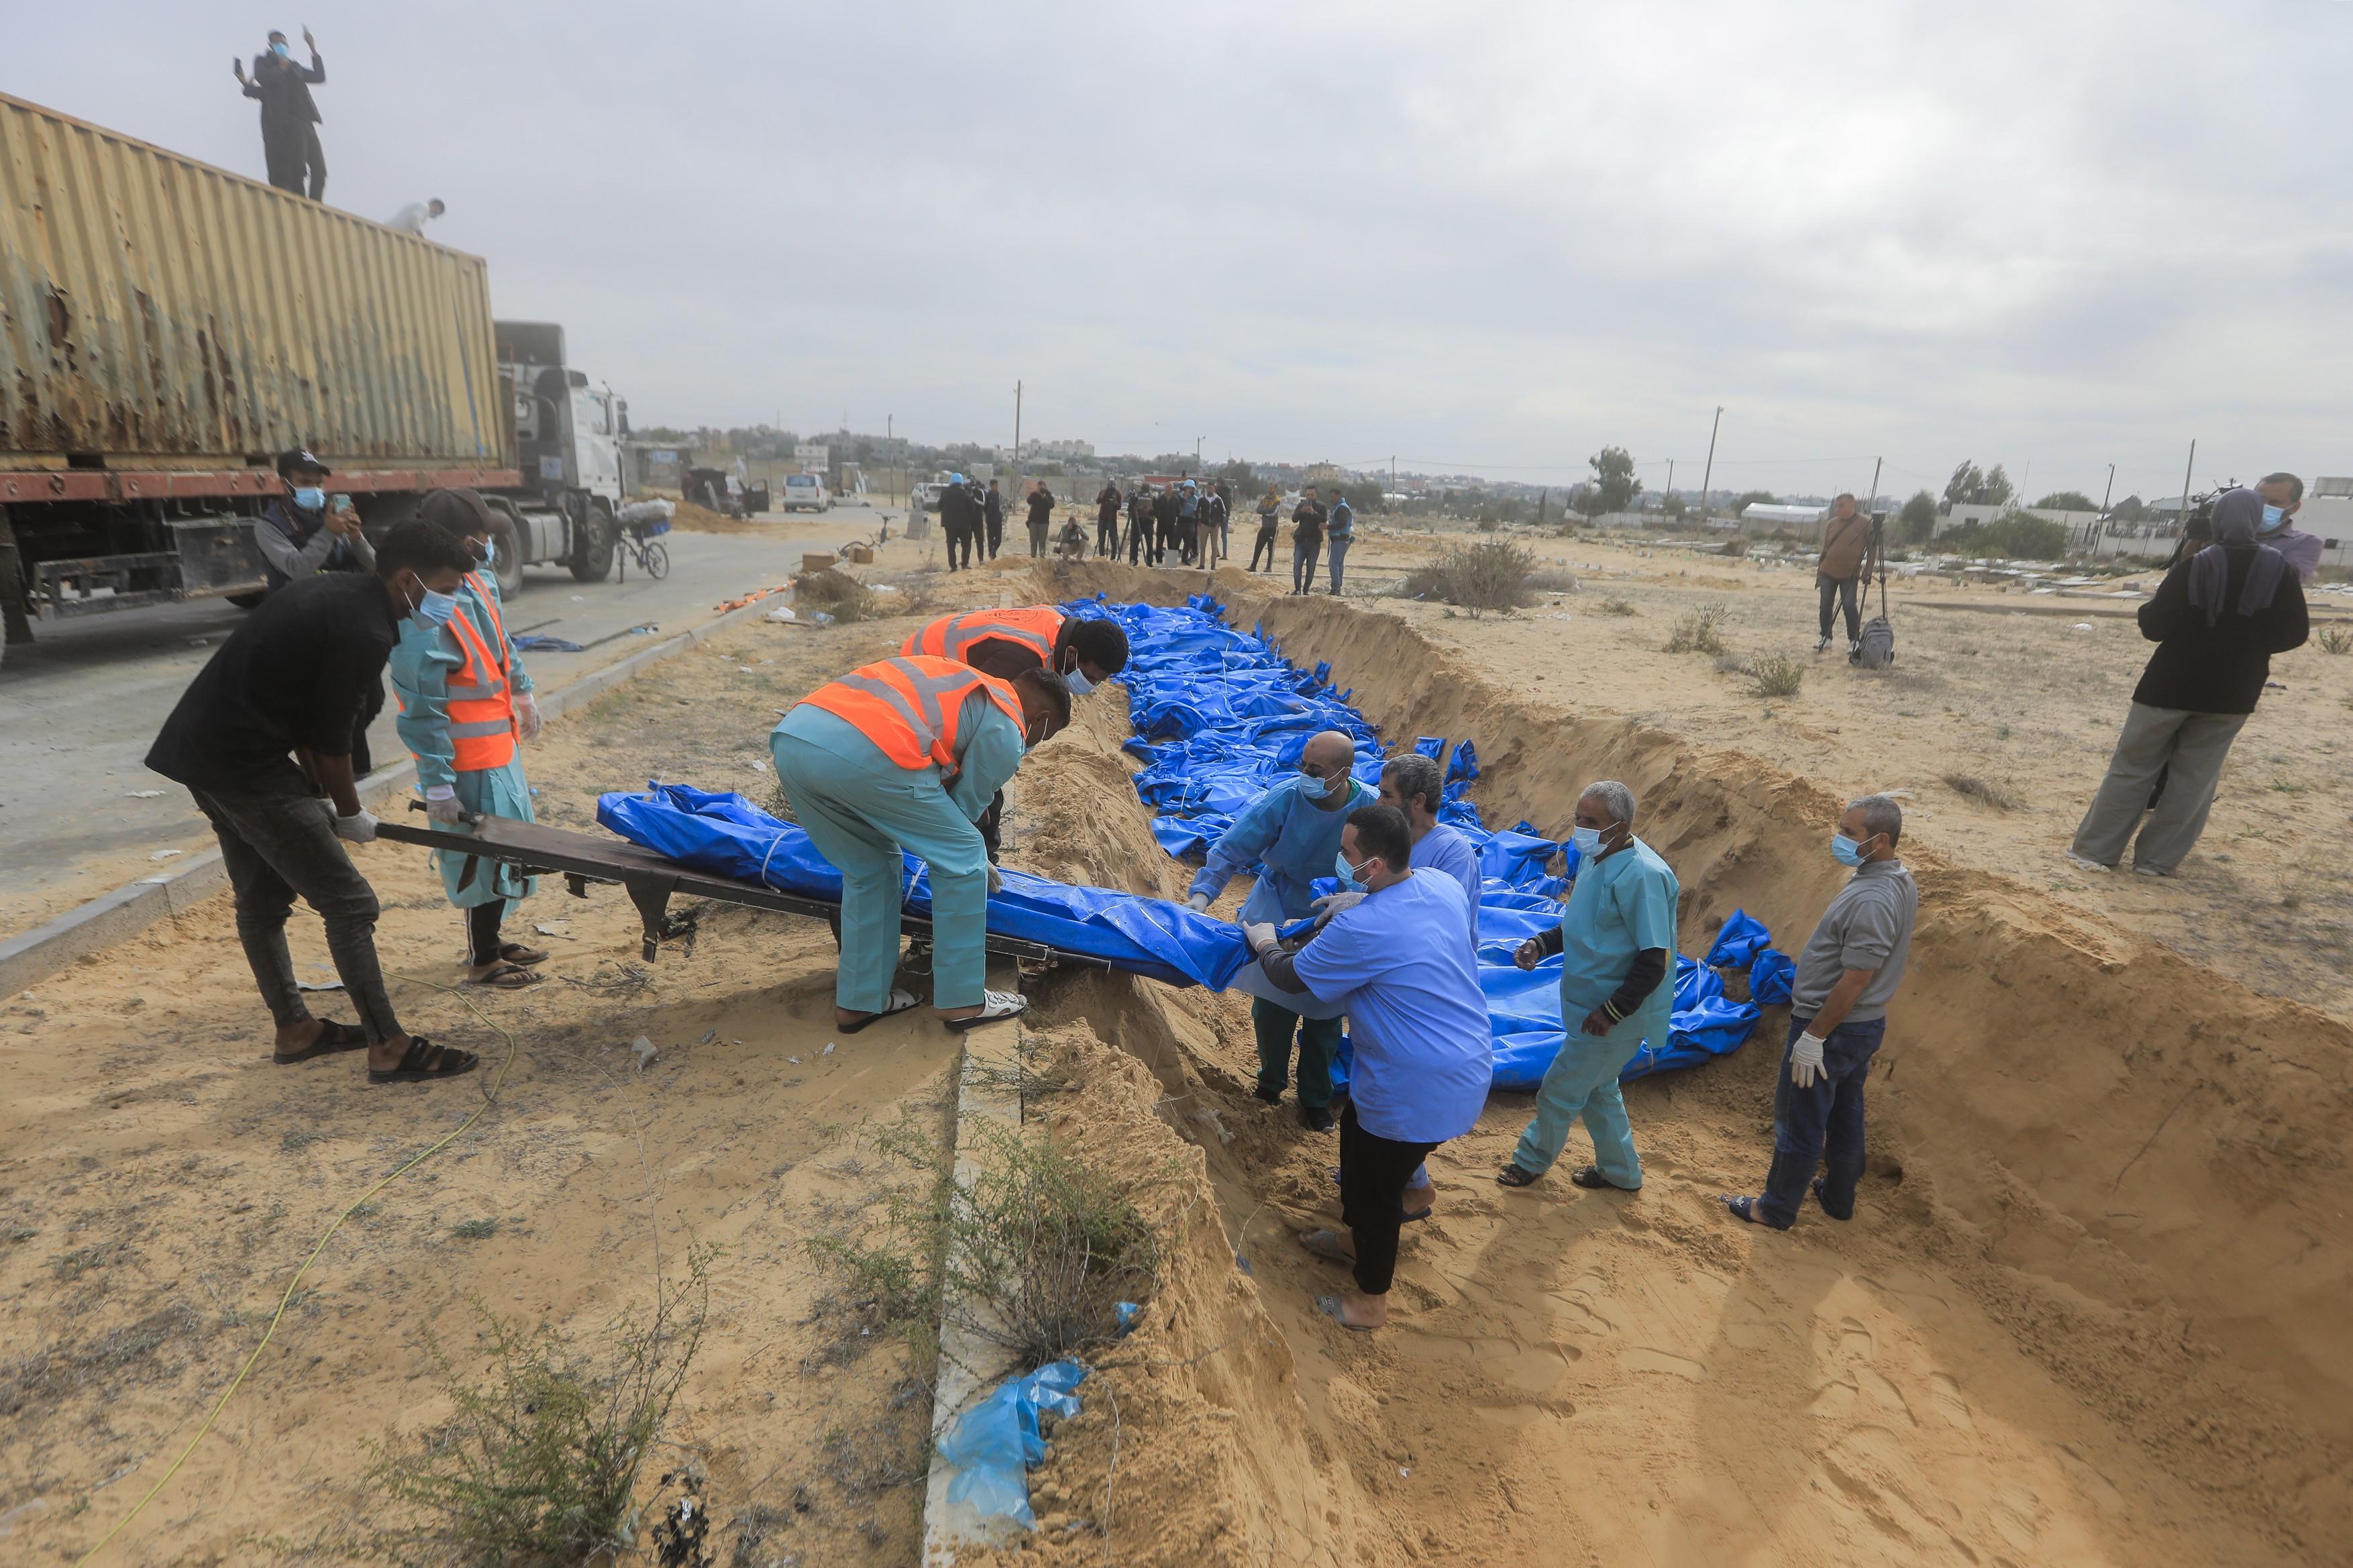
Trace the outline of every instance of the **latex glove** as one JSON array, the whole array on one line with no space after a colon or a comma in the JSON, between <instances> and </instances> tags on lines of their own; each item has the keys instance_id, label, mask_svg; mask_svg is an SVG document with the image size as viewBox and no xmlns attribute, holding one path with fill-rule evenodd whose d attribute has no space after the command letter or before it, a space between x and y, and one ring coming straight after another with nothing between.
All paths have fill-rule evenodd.
<instances>
[{"instance_id":1,"label":"latex glove","mask_svg":"<svg viewBox=\"0 0 2353 1568\"><path fill-rule=\"evenodd\" d=\"M379 819L373 814L364 808L353 815L348 816L337 815L332 818L332 828L336 837L351 843L366 843L375 841Z\"/></svg>"},{"instance_id":2,"label":"latex glove","mask_svg":"<svg viewBox=\"0 0 2353 1568\"><path fill-rule=\"evenodd\" d=\"M1313 907L1320 911L1318 926L1327 923L1340 913L1360 903L1368 895L1359 891L1342 891L1318 898L1313 901Z\"/></svg>"},{"instance_id":3,"label":"latex glove","mask_svg":"<svg viewBox=\"0 0 2353 1568\"><path fill-rule=\"evenodd\" d=\"M1809 1034L1802 1034L1791 1048L1790 1077L1793 1085L1800 1089L1810 1089L1819 1079L1826 1076L1823 1066L1826 1040Z\"/></svg>"},{"instance_id":4,"label":"latex glove","mask_svg":"<svg viewBox=\"0 0 2353 1568\"><path fill-rule=\"evenodd\" d=\"M457 799L453 786L435 785L426 788L428 818L436 825L455 826L461 822L462 808Z\"/></svg>"},{"instance_id":5,"label":"latex glove","mask_svg":"<svg viewBox=\"0 0 2353 1568\"><path fill-rule=\"evenodd\" d=\"M1277 946L1279 940L1276 928L1271 922L1244 922L1242 928L1246 942L1254 954L1262 954Z\"/></svg>"},{"instance_id":6,"label":"latex glove","mask_svg":"<svg viewBox=\"0 0 2353 1568\"><path fill-rule=\"evenodd\" d=\"M1195 912L1206 912L1211 901L1208 894L1196 891L1188 895L1186 902L1187 908Z\"/></svg>"},{"instance_id":7,"label":"latex glove","mask_svg":"<svg viewBox=\"0 0 2353 1568\"><path fill-rule=\"evenodd\" d=\"M528 691L514 696L513 705L518 723L519 738L525 742L535 742L543 730L543 721L538 711L533 695Z\"/></svg>"},{"instance_id":8,"label":"latex glove","mask_svg":"<svg viewBox=\"0 0 2353 1568\"><path fill-rule=\"evenodd\" d=\"M987 891L991 895L998 893L1002 888L1002 878L998 867L993 863L987 863L986 867Z\"/></svg>"}]
</instances>

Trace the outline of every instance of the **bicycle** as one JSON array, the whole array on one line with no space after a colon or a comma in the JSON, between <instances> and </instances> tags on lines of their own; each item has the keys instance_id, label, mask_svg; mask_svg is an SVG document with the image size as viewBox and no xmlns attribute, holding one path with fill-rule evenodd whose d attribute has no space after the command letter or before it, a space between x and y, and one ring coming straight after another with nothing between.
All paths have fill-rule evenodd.
<instances>
[{"instance_id":1,"label":"bicycle","mask_svg":"<svg viewBox=\"0 0 2353 1568\"><path fill-rule=\"evenodd\" d=\"M623 526L618 541L622 561L620 579L625 581L628 563L632 560L649 579L659 581L666 577L669 570L669 559L666 547L657 536L669 531L670 525L665 518L649 522L633 522Z\"/></svg>"}]
</instances>

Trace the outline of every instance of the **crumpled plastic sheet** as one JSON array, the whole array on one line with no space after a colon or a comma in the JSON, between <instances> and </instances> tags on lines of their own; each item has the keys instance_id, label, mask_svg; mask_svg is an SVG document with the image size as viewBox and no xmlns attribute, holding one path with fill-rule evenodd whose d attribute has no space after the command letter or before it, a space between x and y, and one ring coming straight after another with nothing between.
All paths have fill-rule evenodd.
<instances>
[{"instance_id":1,"label":"crumpled plastic sheet","mask_svg":"<svg viewBox=\"0 0 2353 1568\"><path fill-rule=\"evenodd\" d=\"M1073 1392L1087 1377L1087 1369L1076 1361L1063 1359L1005 1382L961 1415L939 1444L940 1456L956 1469L945 1493L950 1502L967 1503L983 1518L1007 1518L1029 1530L1037 1525L1029 1500L1026 1470L1043 1460L1048 1446L1040 1432L1040 1411L1065 1419L1079 1414L1082 1405Z\"/></svg>"},{"instance_id":2,"label":"crumpled plastic sheet","mask_svg":"<svg viewBox=\"0 0 2353 1568\"><path fill-rule=\"evenodd\" d=\"M1178 985L1200 984L1221 991L1250 957L1238 927L1172 902L1103 889L1068 885L1005 867L1001 889L987 900L987 928L991 932L1103 960L1117 969ZM645 793L608 793L599 798L598 822L632 843L708 873L754 882L802 896L839 901L842 879L801 828L771 816L739 794L706 792L685 785L653 783ZM926 918L932 910L927 867L909 855L902 864L904 908Z\"/></svg>"},{"instance_id":3,"label":"crumpled plastic sheet","mask_svg":"<svg viewBox=\"0 0 2353 1568\"><path fill-rule=\"evenodd\" d=\"M1202 856L1240 811L1270 784L1294 769L1308 737L1323 730L1338 730L1356 740L1356 777L1377 785L1384 748L1377 731L1331 686L1329 664L1300 670L1259 630L1246 636L1225 624L1223 606L1208 595L1196 595L1181 609L1089 598L1061 605L1066 616L1117 620L1128 635L1131 738L1125 748L1145 765L1134 778L1138 795L1155 813L1153 832L1163 847L1182 859ZM1523 973L1512 958L1522 941L1559 923L1559 903L1580 858L1575 846L1551 841L1526 821L1503 831L1487 828L1467 791L1482 772L1472 741L1418 736L1413 751L1447 761L1440 820L1466 834L1479 852L1482 878L1478 966L1493 1033L1495 1088L1535 1089L1562 1044L1558 954ZM1730 1053L1753 1034L1761 1010L1754 1004L1730 1002L1713 970L1678 954L1674 1009L1668 1040L1647 1041L1620 1075L1625 1081ZM1770 938L1761 924L1743 916L1761 948ZM1335 1080L1345 1081L1345 1042Z\"/></svg>"},{"instance_id":4,"label":"crumpled plastic sheet","mask_svg":"<svg viewBox=\"0 0 2353 1568\"><path fill-rule=\"evenodd\" d=\"M1762 1006L1786 1005L1790 1001L1794 976L1794 960L1770 946L1770 932L1763 923L1746 914L1745 910L1736 910L1721 930L1704 962L1714 968L1746 969L1753 1000Z\"/></svg>"}]
</instances>

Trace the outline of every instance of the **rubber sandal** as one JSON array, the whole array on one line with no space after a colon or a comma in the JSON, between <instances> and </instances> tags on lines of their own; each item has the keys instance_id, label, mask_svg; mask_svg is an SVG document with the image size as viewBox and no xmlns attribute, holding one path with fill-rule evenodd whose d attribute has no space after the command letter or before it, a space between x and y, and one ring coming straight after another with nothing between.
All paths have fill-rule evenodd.
<instances>
[{"instance_id":1,"label":"rubber sandal","mask_svg":"<svg viewBox=\"0 0 2353 1568\"><path fill-rule=\"evenodd\" d=\"M886 1007L880 1012L866 1014L853 1023L836 1023L837 1033L852 1036L881 1019L913 1009L918 1005L920 999L911 993L895 987L890 994Z\"/></svg>"},{"instance_id":2,"label":"rubber sandal","mask_svg":"<svg viewBox=\"0 0 2353 1568\"><path fill-rule=\"evenodd\" d=\"M311 1044L290 1055L273 1053L272 1061L279 1065L293 1065L322 1056L365 1047L368 1043L364 1031L356 1026L332 1020L322 1021L321 1033Z\"/></svg>"},{"instance_id":3,"label":"rubber sandal","mask_svg":"<svg viewBox=\"0 0 2353 1568\"><path fill-rule=\"evenodd\" d=\"M1718 1200L1737 1219L1749 1224L1763 1225L1766 1223L1755 1212L1756 1197L1748 1195L1730 1194L1718 1194Z\"/></svg>"},{"instance_id":4,"label":"rubber sandal","mask_svg":"<svg viewBox=\"0 0 2353 1568\"><path fill-rule=\"evenodd\" d=\"M1505 1167L1497 1173L1495 1180L1499 1184L1508 1188L1524 1188L1535 1184L1541 1177L1539 1173L1531 1173L1514 1163Z\"/></svg>"},{"instance_id":5,"label":"rubber sandal","mask_svg":"<svg viewBox=\"0 0 2353 1568\"><path fill-rule=\"evenodd\" d=\"M1590 1190L1605 1190L1632 1193L1641 1191L1639 1184L1633 1187L1623 1187L1607 1179L1597 1165L1588 1164L1572 1173L1569 1179L1575 1185Z\"/></svg>"},{"instance_id":6,"label":"rubber sandal","mask_svg":"<svg viewBox=\"0 0 2353 1568\"><path fill-rule=\"evenodd\" d=\"M370 1068L367 1080L372 1084L417 1081L454 1077L472 1071L480 1062L476 1054L459 1049L437 1046L423 1037L414 1037L401 1061L394 1069L384 1071Z\"/></svg>"},{"instance_id":7,"label":"rubber sandal","mask_svg":"<svg viewBox=\"0 0 2353 1568\"><path fill-rule=\"evenodd\" d=\"M1012 1020L1026 1012L1029 1005L1027 997L1018 993L985 991L983 1011L971 1016L942 1020L952 1032L963 1033L986 1025Z\"/></svg>"},{"instance_id":8,"label":"rubber sandal","mask_svg":"<svg viewBox=\"0 0 2353 1568\"><path fill-rule=\"evenodd\" d=\"M1371 1333L1374 1327L1348 1322L1342 1314L1341 1298L1334 1293L1315 1296L1314 1302L1316 1309L1343 1328L1352 1332Z\"/></svg>"},{"instance_id":9,"label":"rubber sandal","mask_svg":"<svg viewBox=\"0 0 2353 1568\"><path fill-rule=\"evenodd\" d=\"M465 982L470 986L507 991L521 990L540 983L543 978L534 972L501 959L499 963L482 975Z\"/></svg>"},{"instance_id":10,"label":"rubber sandal","mask_svg":"<svg viewBox=\"0 0 2353 1568\"><path fill-rule=\"evenodd\" d=\"M1434 1201L1431 1205L1419 1210L1402 1210L1401 1215L1401 1224L1411 1224L1429 1220L1434 1212Z\"/></svg>"},{"instance_id":11,"label":"rubber sandal","mask_svg":"<svg viewBox=\"0 0 2353 1568\"><path fill-rule=\"evenodd\" d=\"M1826 1177L1818 1175L1810 1183L1810 1190L1825 1215L1840 1223L1847 1223L1852 1221L1853 1215L1852 1210L1847 1215L1839 1215L1829 1210L1823 1194Z\"/></svg>"},{"instance_id":12,"label":"rubber sandal","mask_svg":"<svg viewBox=\"0 0 2353 1568\"><path fill-rule=\"evenodd\" d=\"M1319 1229L1300 1233L1297 1239L1302 1247L1310 1253L1331 1261L1353 1264L1356 1260L1354 1257L1340 1250L1337 1235L1330 1229Z\"/></svg>"},{"instance_id":13,"label":"rubber sandal","mask_svg":"<svg viewBox=\"0 0 2353 1568\"><path fill-rule=\"evenodd\" d=\"M510 942L501 944L498 951L499 957L508 963L525 967L533 966L547 961L550 953L531 948L520 942Z\"/></svg>"}]
</instances>

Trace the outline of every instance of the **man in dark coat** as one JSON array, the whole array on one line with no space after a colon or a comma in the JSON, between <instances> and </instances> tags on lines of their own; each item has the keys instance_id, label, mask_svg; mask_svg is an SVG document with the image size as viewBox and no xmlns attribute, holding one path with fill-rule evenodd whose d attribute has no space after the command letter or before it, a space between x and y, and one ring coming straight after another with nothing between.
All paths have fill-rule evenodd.
<instances>
[{"instance_id":1,"label":"man in dark coat","mask_svg":"<svg viewBox=\"0 0 2353 1568\"><path fill-rule=\"evenodd\" d=\"M1000 552L1004 524L1004 506L997 479L990 479L987 483L983 507L986 535L984 559L994 560Z\"/></svg>"},{"instance_id":2,"label":"man in dark coat","mask_svg":"<svg viewBox=\"0 0 2353 1568\"><path fill-rule=\"evenodd\" d=\"M268 51L255 58L249 79L242 60L233 60L233 73L247 97L260 101L262 132L269 184L298 195L305 194L305 173L310 200L322 199L326 170L317 129L322 118L309 89L325 81L323 64L311 32L305 27L302 36L311 61L307 68L296 63L283 32L272 31L268 36Z\"/></svg>"}]
</instances>

